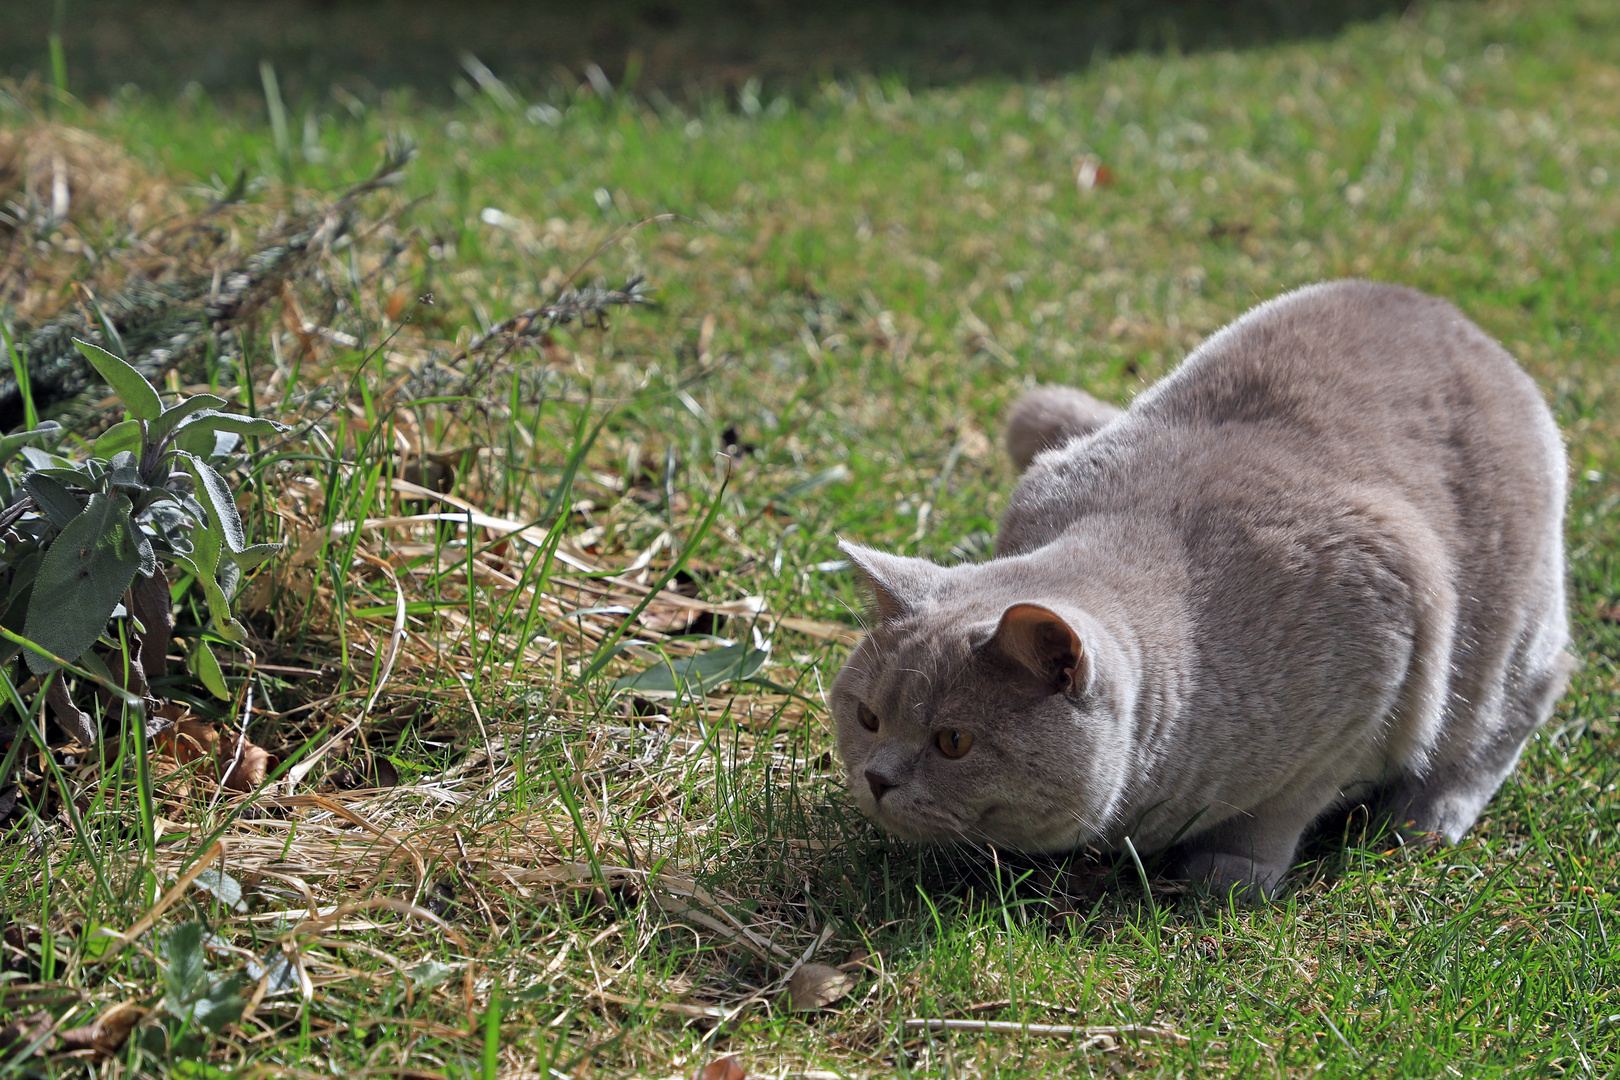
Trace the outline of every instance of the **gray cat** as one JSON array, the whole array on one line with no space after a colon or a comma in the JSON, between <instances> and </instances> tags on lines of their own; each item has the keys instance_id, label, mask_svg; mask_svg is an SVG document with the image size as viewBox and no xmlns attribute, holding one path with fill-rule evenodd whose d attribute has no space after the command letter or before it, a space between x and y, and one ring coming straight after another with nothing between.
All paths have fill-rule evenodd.
<instances>
[{"instance_id":1,"label":"gray cat","mask_svg":"<svg viewBox=\"0 0 1620 1080\"><path fill-rule=\"evenodd\" d=\"M871 586L876 618L831 690L840 753L858 806L886 829L911 840L981 842L1039 854L1094 844L1147 852L1176 844L1184 875L1251 898L1274 894L1291 864L1301 832L1329 806L1376 790L1402 832L1460 840L1513 767L1532 731L1548 717L1569 676L1562 534L1566 464L1559 433L1536 387L1501 347L1447 303L1404 288L1348 280L1301 289L1260 306L1214 336L1122 414L1074 390L1038 390L1013 410L1007 444L1024 474L1011 498L992 561L949 567L842 543Z\"/></svg>"}]
</instances>

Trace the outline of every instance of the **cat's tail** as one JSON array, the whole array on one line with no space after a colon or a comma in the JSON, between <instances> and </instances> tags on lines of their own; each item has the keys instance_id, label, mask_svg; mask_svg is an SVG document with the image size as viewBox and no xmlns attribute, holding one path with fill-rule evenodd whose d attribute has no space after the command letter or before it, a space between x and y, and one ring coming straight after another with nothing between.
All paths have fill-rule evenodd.
<instances>
[{"instance_id":1,"label":"cat's tail","mask_svg":"<svg viewBox=\"0 0 1620 1080\"><path fill-rule=\"evenodd\" d=\"M1076 438L1091 434L1121 414L1120 410L1074 388L1051 386L1037 388L1018 401L1009 414L1006 441L1008 451L1020 471L1026 469L1036 455L1045 450L1059 447Z\"/></svg>"}]
</instances>

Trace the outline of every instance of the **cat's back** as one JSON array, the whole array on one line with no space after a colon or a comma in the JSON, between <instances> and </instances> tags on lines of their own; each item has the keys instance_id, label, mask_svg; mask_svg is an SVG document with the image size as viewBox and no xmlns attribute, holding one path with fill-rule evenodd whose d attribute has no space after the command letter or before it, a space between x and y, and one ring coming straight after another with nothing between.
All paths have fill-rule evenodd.
<instances>
[{"instance_id":1,"label":"cat's back","mask_svg":"<svg viewBox=\"0 0 1620 1080\"><path fill-rule=\"evenodd\" d=\"M1260 424L1339 439L1384 432L1403 439L1435 434L1435 421L1449 433L1460 426L1515 414L1525 420L1547 417L1539 392L1507 352L1448 302L1402 286L1349 280L1304 287L1255 308L1210 338L1174 372L1139 398L1131 411L1143 419L1179 427ZM1420 417L1429 421L1414 429Z\"/></svg>"},{"instance_id":2,"label":"cat's back","mask_svg":"<svg viewBox=\"0 0 1620 1080\"><path fill-rule=\"evenodd\" d=\"M1296 499L1332 499L1352 489L1407 501L1443 535L1472 531L1459 519L1470 516L1488 532L1515 515L1545 521L1561 508L1564 465L1560 437L1537 388L1504 350L1449 303L1406 288L1362 281L1344 281L1306 287L1263 304L1217 333L1103 431L1037 458L1012 498L998 550L1007 555L1045 545L1082 517L1123 513L1182 516L1212 505L1232 511L1244 503L1276 510Z\"/></svg>"}]
</instances>

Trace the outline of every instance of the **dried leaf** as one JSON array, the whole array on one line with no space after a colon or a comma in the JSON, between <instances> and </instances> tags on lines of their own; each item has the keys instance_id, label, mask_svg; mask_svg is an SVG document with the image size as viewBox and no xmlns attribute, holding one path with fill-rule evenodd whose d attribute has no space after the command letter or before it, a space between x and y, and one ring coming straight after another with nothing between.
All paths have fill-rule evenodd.
<instances>
[{"instance_id":1,"label":"dried leaf","mask_svg":"<svg viewBox=\"0 0 1620 1080\"><path fill-rule=\"evenodd\" d=\"M848 953L843 962L839 965L840 969L848 971L864 968L872 955L867 949L857 946Z\"/></svg>"},{"instance_id":2,"label":"dried leaf","mask_svg":"<svg viewBox=\"0 0 1620 1080\"><path fill-rule=\"evenodd\" d=\"M738 1060L734 1055L728 1055L710 1062L697 1074L696 1080L747 1080L747 1073Z\"/></svg>"},{"instance_id":3,"label":"dried leaf","mask_svg":"<svg viewBox=\"0 0 1620 1080\"><path fill-rule=\"evenodd\" d=\"M645 608L637 620L649 629L664 633L673 634L684 632L703 612L693 609L652 604Z\"/></svg>"},{"instance_id":4,"label":"dried leaf","mask_svg":"<svg viewBox=\"0 0 1620 1080\"><path fill-rule=\"evenodd\" d=\"M184 765L200 759L213 759L217 757L219 745L219 735L215 726L191 717L182 719L158 735L156 741L159 752L171 755L177 764Z\"/></svg>"},{"instance_id":5,"label":"dried leaf","mask_svg":"<svg viewBox=\"0 0 1620 1080\"><path fill-rule=\"evenodd\" d=\"M774 622L777 627L793 631L819 640L834 641L853 646L860 643L864 635L860 629L842 624L812 620L789 616L776 618Z\"/></svg>"},{"instance_id":6,"label":"dried leaf","mask_svg":"<svg viewBox=\"0 0 1620 1080\"><path fill-rule=\"evenodd\" d=\"M789 980L787 988L790 1009L794 1011L814 1011L832 1004L848 995L855 987L857 980L853 974L823 964L805 964L798 969Z\"/></svg>"},{"instance_id":7,"label":"dried leaf","mask_svg":"<svg viewBox=\"0 0 1620 1080\"><path fill-rule=\"evenodd\" d=\"M572 362L573 356L571 351L557 342L551 334L543 334L540 340L541 353L547 363L556 366L563 366Z\"/></svg>"},{"instance_id":8,"label":"dried leaf","mask_svg":"<svg viewBox=\"0 0 1620 1080\"><path fill-rule=\"evenodd\" d=\"M91 716L78 708L71 700L65 681L59 678L51 683L46 696L54 717L60 727L87 748L96 746L99 740L99 726Z\"/></svg>"},{"instance_id":9,"label":"dried leaf","mask_svg":"<svg viewBox=\"0 0 1620 1080\"><path fill-rule=\"evenodd\" d=\"M92 1023L60 1033L63 1050L92 1050L98 1057L114 1055L123 1045L132 1029L149 1011L128 1001L113 1006Z\"/></svg>"},{"instance_id":10,"label":"dried leaf","mask_svg":"<svg viewBox=\"0 0 1620 1080\"><path fill-rule=\"evenodd\" d=\"M0 1051L7 1050L20 1043L32 1041L51 1025L52 1017L48 1012L38 1011L34 1013L19 1017L0 1027Z\"/></svg>"},{"instance_id":11,"label":"dried leaf","mask_svg":"<svg viewBox=\"0 0 1620 1080\"><path fill-rule=\"evenodd\" d=\"M263 748L249 742L243 742L239 760L224 779L224 787L228 790L239 792L251 792L263 783L267 774L279 764L278 759ZM234 755L234 749L228 755L222 749L221 762L228 765Z\"/></svg>"},{"instance_id":12,"label":"dried leaf","mask_svg":"<svg viewBox=\"0 0 1620 1080\"><path fill-rule=\"evenodd\" d=\"M398 768L385 757L360 753L351 758L352 764L333 773L330 778L331 785L339 790L352 790L374 788L389 788L398 786L400 778Z\"/></svg>"},{"instance_id":13,"label":"dried leaf","mask_svg":"<svg viewBox=\"0 0 1620 1080\"><path fill-rule=\"evenodd\" d=\"M160 754L168 754L180 767L198 761L213 763L199 766L200 775L215 777L221 770L230 769L222 784L228 791L251 792L262 784L266 776L279 765L279 759L261 747L243 740L239 753L236 738L222 738L217 726L187 716L157 735L156 742Z\"/></svg>"},{"instance_id":14,"label":"dried leaf","mask_svg":"<svg viewBox=\"0 0 1620 1080\"><path fill-rule=\"evenodd\" d=\"M173 627L172 606L167 575L161 567L154 574L137 576L131 583L132 614L145 630L139 635L139 654L142 671L148 682L167 674L167 651L171 640Z\"/></svg>"}]
</instances>

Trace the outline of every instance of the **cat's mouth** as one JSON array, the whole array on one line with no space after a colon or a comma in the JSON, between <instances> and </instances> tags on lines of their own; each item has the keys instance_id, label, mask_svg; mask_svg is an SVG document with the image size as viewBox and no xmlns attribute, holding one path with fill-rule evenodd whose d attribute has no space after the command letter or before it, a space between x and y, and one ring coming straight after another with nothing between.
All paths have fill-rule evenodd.
<instances>
[{"instance_id":1,"label":"cat's mouth","mask_svg":"<svg viewBox=\"0 0 1620 1080\"><path fill-rule=\"evenodd\" d=\"M958 842L1015 844L1003 835L1006 806L993 804L966 814L915 807L901 807L891 795L878 800L872 817L887 831L909 841L920 843L949 843Z\"/></svg>"},{"instance_id":2,"label":"cat's mouth","mask_svg":"<svg viewBox=\"0 0 1620 1080\"><path fill-rule=\"evenodd\" d=\"M892 793L878 800L870 815L884 830L909 841L920 843L941 843L983 839L975 823L962 820L955 814L932 811L928 808L901 805Z\"/></svg>"},{"instance_id":3,"label":"cat's mouth","mask_svg":"<svg viewBox=\"0 0 1620 1080\"><path fill-rule=\"evenodd\" d=\"M979 840L1031 854L1053 853L1070 850L1077 845L1072 831L1057 827L1055 823L1020 820L1012 807L996 803L982 812L972 832Z\"/></svg>"},{"instance_id":4,"label":"cat's mouth","mask_svg":"<svg viewBox=\"0 0 1620 1080\"><path fill-rule=\"evenodd\" d=\"M1002 803L993 803L967 814L884 805L891 801L887 798L878 801L873 818L887 831L915 843L947 843L964 842L994 845L1031 854L1053 854L1077 849L1086 839L1085 830L1079 822L1020 821L1015 807Z\"/></svg>"}]
</instances>

